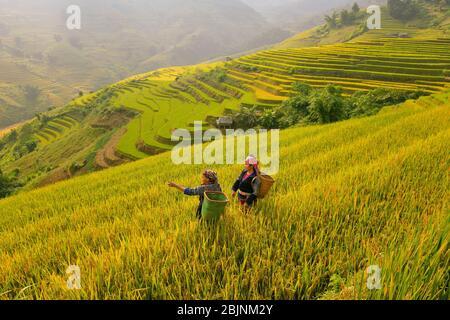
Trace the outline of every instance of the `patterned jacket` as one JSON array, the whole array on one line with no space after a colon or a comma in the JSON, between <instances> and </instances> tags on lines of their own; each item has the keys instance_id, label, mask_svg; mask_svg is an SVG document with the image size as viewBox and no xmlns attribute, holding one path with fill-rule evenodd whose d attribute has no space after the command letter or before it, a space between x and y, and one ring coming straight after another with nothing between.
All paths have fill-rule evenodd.
<instances>
[{"instance_id":1,"label":"patterned jacket","mask_svg":"<svg viewBox=\"0 0 450 320\"><path fill-rule=\"evenodd\" d=\"M252 206L257 199L260 187L260 180L257 176L257 172L253 172L251 175L244 179L245 175L247 174L247 170L244 170L235 182L232 188L233 191L236 192L239 190L248 195L246 201L249 206Z\"/></svg>"}]
</instances>

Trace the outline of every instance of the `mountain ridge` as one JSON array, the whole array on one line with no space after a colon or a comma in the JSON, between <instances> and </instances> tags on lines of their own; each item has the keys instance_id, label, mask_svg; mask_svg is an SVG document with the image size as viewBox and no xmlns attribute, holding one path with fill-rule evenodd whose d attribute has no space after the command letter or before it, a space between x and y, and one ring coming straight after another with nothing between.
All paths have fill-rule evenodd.
<instances>
[{"instance_id":1,"label":"mountain ridge","mask_svg":"<svg viewBox=\"0 0 450 320\"><path fill-rule=\"evenodd\" d=\"M0 75L0 128L29 118L49 108L67 103L81 91L87 93L137 73L175 64L192 64L221 55L246 50L259 45L278 42L289 34L271 26L255 11L238 0L226 1L184 1L176 0L164 1L158 0L150 2L142 0L123 2L116 0L95 2L84 0L78 2L82 9L82 30L68 31L65 25L67 17L65 10L71 1L45 0L30 5L30 0L14 2L3 0L0 7L0 67L3 71ZM40 90L39 99L35 101L27 101L22 88L26 85L33 86ZM266 32L262 39L259 32Z\"/></svg>"}]
</instances>

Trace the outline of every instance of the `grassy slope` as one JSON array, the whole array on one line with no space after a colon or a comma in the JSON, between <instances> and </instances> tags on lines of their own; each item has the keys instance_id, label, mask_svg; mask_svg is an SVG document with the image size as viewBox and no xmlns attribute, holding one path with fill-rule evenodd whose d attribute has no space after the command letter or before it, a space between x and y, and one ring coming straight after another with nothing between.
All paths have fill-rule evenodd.
<instances>
[{"instance_id":1,"label":"grassy slope","mask_svg":"<svg viewBox=\"0 0 450 320\"><path fill-rule=\"evenodd\" d=\"M338 29L332 30L325 36L320 36L317 31L321 29L321 26L314 28L308 30L300 33L282 42L273 48L294 48L309 47L314 46L331 44L345 42L350 38L353 33L357 31L359 27L357 24L353 26L346 26Z\"/></svg>"},{"instance_id":2,"label":"grassy slope","mask_svg":"<svg viewBox=\"0 0 450 320\"><path fill-rule=\"evenodd\" d=\"M281 167L276 184L269 198L261 202L257 213L243 216L233 204L216 228L209 229L193 219L197 199L187 199L164 186L167 181L176 180L184 184L194 184L203 167L195 166L172 167L169 154L163 154L133 163L82 177L0 201L0 298L78 298L119 299L158 298L235 299L272 298L280 299L333 298L448 299L449 241L449 196L450 94L440 94L396 107L385 108L379 115L330 125L291 129L281 132ZM369 292L365 286L364 269L373 264L382 266L382 290ZM82 274L82 290L77 292L65 290L65 270L71 264L80 265ZM239 166L217 168L222 184L227 190L240 170ZM328 287L331 275L338 275L344 279L339 290L330 291Z\"/></svg>"}]
</instances>

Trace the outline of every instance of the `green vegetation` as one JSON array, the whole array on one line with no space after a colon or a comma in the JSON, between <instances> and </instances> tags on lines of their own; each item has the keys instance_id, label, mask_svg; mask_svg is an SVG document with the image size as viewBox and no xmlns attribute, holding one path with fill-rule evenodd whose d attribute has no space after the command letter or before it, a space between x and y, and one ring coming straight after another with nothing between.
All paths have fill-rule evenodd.
<instances>
[{"instance_id":1,"label":"green vegetation","mask_svg":"<svg viewBox=\"0 0 450 320\"><path fill-rule=\"evenodd\" d=\"M349 120L332 124L289 129L281 132L280 170L272 191L252 215L243 215L235 205L229 207L223 219L213 228L198 223L194 217L197 200L166 192L160 188L168 181L176 180L185 185L195 184L193 177L199 176L204 166L172 166L168 153L74 179L0 201L0 298L5 299L366 299L449 299L449 189L450 93L434 95L383 109L377 116ZM81 290L66 290L66 267L76 264L81 268ZM233 183L242 166L213 166L225 188ZM366 270L371 264L382 267L381 290L368 291Z\"/></svg>"},{"instance_id":2,"label":"green vegetation","mask_svg":"<svg viewBox=\"0 0 450 320\"><path fill-rule=\"evenodd\" d=\"M395 18L401 20L410 20L417 17L420 12L420 8L418 2L415 0L388 0L388 4L387 4L390 15Z\"/></svg>"},{"instance_id":3,"label":"green vegetation","mask_svg":"<svg viewBox=\"0 0 450 320\"><path fill-rule=\"evenodd\" d=\"M392 105L398 104L410 99L417 99L426 94L423 92L414 92L384 89L377 89L366 92L362 91L354 93L352 96L344 96L340 88L330 85L322 89L314 89L308 85L297 83L293 85L295 95L282 103L281 106L268 109L259 110L259 107L243 107L240 111L233 114L234 124L236 128L249 128L258 127L270 129L281 128L287 128L299 124L307 125L316 124L323 124L346 120L355 117L368 116L376 114L382 107Z\"/></svg>"},{"instance_id":4,"label":"green vegetation","mask_svg":"<svg viewBox=\"0 0 450 320\"><path fill-rule=\"evenodd\" d=\"M366 15L364 12L362 12L358 4L354 3L351 11L344 9L339 12L334 11L331 15L325 15L325 19L326 25L329 29L342 28L340 27L347 26L362 23Z\"/></svg>"},{"instance_id":5,"label":"green vegetation","mask_svg":"<svg viewBox=\"0 0 450 320\"><path fill-rule=\"evenodd\" d=\"M3 172L0 169L0 199L8 196L12 194L19 185L18 185L17 181L13 178L5 176Z\"/></svg>"}]
</instances>

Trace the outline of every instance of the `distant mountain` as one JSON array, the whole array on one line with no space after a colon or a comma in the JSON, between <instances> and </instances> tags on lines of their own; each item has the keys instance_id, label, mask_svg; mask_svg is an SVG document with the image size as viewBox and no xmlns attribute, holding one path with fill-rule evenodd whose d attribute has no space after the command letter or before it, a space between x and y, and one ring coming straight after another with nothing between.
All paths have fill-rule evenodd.
<instances>
[{"instance_id":1,"label":"distant mountain","mask_svg":"<svg viewBox=\"0 0 450 320\"><path fill-rule=\"evenodd\" d=\"M75 2L81 7L82 27L80 31L70 31L64 26L67 18L66 9L74 1L64 0L0 0L0 86L0 128L25 119L51 106L62 105L81 91L91 91L133 74L165 66L190 64L278 42L291 34L272 26L257 12L239 0L98 0L94 1L80 0ZM31 86L40 93L36 100L27 100L24 86Z\"/></svg>"},{"instance_id":2,"label":"distant mountain","mask_svg":"<svg viewBox=\"0 0 450 320\"><path fill-rule=\"evenodd\" d=\"M271 23L277 26L296 32L305 30L318 25L322 23L324 15L338 9L350 6L356 2L362 7L372 4L385 4L387 0L241 0L262 14Z\"/></svg>"}]
</instances>

